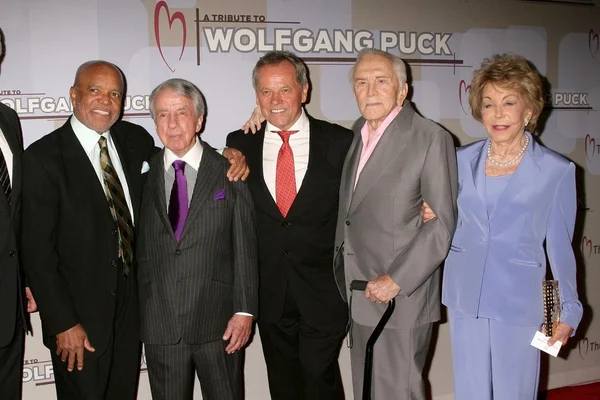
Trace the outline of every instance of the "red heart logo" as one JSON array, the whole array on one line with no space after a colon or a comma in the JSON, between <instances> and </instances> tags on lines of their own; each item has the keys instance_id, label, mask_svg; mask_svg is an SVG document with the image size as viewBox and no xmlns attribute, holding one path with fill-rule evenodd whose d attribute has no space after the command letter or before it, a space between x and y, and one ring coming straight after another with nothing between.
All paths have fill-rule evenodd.
<instances>
[{"instance_id":1,"label":"red heart logo","mask_svg":"<svg viewBox=\"0 0 600 400\"><path fill-rule=\"evenodd\" d=\"M583 338L585 339L579 341L578 349L581 358L584 359L587 354L589 350L589 341L587 337Z\"/></svg>"},{"instance_id":2,"label":"red heart logo","mask_svg":"<svg viewBox=\"0 0 600 400\"><path fill-rule=\"evenodd\" d=\"M583 236L581 244L581 248L582 254L584 258L589 259L591 257L593 246L592 240L587 238L587 236Z\"/></svg>"},{"instance_id":3,"label":"red heart logo","mask_svg":"<svg viewBox=\"0 0 600 400\"><path fill-rule=\"evenodd\" d=\"M157 2L154 13L154 22L155 38L158 49L161 56L165 64L173 73L176 70L171 67L166 60L162 51L160 39L160 24L159 24L161 12L163 8L166 12L169 24L169 29L172 29L172 25L175 20L179 20L182 23L183 37L181 48L181 52L179 58L180 61L185 50L186 38L186 22L183 13L179 11L174 13L171 17L170 13L169 8L165 1L163 0Z\"/></svg>"},{"instance_id":4,"label":"red heart logo","mask_svg":"<svg viewBox=\"0 0 600 400\"><path fill-rule=\"evenodd\" d=\"M596 149L596 144L595 139L590 136L590 134L586 134L584 145L586 156L588 162L591 162L595 154L597 147Z\"/></svg>"},{"instance_id":5,"label":"red heart logo","mask_svg":"<svg viewBox=\"0 0 600 400\"><path fill-rule=\"evenodd\" d=\"M598 33L597 33L592 29L590 29L588 37L588 45L590 53L593 58L597 55L600 49L600 39Z\"/></svg>"},{"instance_id":6,"label":"red heart logo","mask_svg":"<svg viewBox=\"0 0 600 400\"><path fill-rule=\"evenodd\" d=\"M467 94L471 88L471 84L467 85L465 81L461 80L459 84L458 92L459 102L462 110L465 115L469 115L468 114L465 110L465 108L463 102L463 94ZM468 101L468 97L464 97L466 98L464 99Z\"/></svg>"}]
</instances>

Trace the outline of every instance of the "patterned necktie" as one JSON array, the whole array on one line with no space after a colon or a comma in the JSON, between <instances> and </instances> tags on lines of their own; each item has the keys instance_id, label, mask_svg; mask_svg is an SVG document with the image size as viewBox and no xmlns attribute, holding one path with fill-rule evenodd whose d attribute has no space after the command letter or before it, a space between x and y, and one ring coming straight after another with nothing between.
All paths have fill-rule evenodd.
<instances>
[{"instance_id":1,"label":"patterned necktie","mask_svg":"<svg viewBox=\"0 0 600 400\"><path fill-rule=\"evenodd\" d=\"M184 172L186 164L185 161L177 160L172 163L175 173L175 180L172 187L168 210L169 219L177 241L179 242L183 231L184 226L188 213L188 201L187 180Z\"/></svg>"},{"instance_id":2,"label":"patterned necktie","mask_svg":"<svg viewBox=\"0 0 600 400\"><path fill-rule=\"evenodd\" d=\"M296 187L295 172L293 152L289 144L289 136L299 131L272 131L279 135L283 142L278 154L276 170L276 202L281 213L285 218L296 196Z\"/></svg>"},{"instance_id":3,"label":"patterned necktie","mask_svg":"<svg viewBox=\"0 0 600 400\"><path fill-rule=\"evenodd\" d=\"M123 263L123 274L127 276L133 264L133 240L134 236L132 219L127 204L123 188L116 171L113 166L109 153L105 137L101 136L99 139L100 153L100 163L103 179L106 189L105 193L113 219L117 222L119 241L119 256Z\"/></svg>"},{"instance_id":4,"label":"patterned necktie","mask_svg":"<svg viewBox=\"0 0 600 400\"><path fill-rule=\"evenodd\" d=\"M9 172L7 166L2 150L0 148L0 184L2 188L3 192L6 196L9 206L11 202L11 191L12 193Z\"/></svg>"}]
</instances>

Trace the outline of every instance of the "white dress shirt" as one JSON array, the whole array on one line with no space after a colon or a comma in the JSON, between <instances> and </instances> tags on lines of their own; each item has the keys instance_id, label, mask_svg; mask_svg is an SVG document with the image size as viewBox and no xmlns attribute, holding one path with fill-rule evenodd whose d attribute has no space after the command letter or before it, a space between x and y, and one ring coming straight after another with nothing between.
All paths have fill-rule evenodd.
<instances>
[{"instance_id":1,"label":"white dress shirt","mask_svg":"<svg viewBox=\"0 0 600 400\"><path fill-rule=\"evenodd\" d=\"M106 193L107 189L103 179L100 163L100 146L98 142L100 136L104 136L107 140L108 152L113 166L121 183L131 218L133 224L134 222L134 216L129 188L118 153L109 131L105 132L101 135L85 126L73 114L70 121L73 130L76 136L88 157L96 173L102 187Z\"/></svg>"},{"instance_id":2,"label":"white dress shirt","mask_svg":"<svg viewBox=\"0 0 600 400\"><path fill-rule=\"evenodd\" d=\"M5 159L10 180L10 184L12 188L13 174L13 155L9 145L1 129L0 130L0 148L2 152Z\"/></svg>"},{"instance_id":3,"label":"white dress shirt","mask_svg":"<svg viewBox=\"0 0 600 400\"><path fill-rule=\"evenodd\" d=\"M181 158L176 155L169 149L165 147L163 159L164 160L165 178L165 191L167 206L167 211L170 203L170 196L175 179L175 171L172 165L175 160L183 160L186 164L186 168L184 169L184 173L187 183L188 203L188 207L190 206L196 181L198 169L202 158L203 148L199 141L197 139L194 146Z\"/></svg>"},{"instance_id":4,"label":"white dress shirt","mask_svg":"<svg viewBox=\"0 0 600 400\"><path fill-rule=\"evenodd\" d=\"M309 157L309 142L310 138L309 129L309 121L303 109L302 114L289 130L297 130L297 133L290 135L289 143L293 153L294 161L296 185L296 192L298 192L301 186L308 167ZM278 154L283 142L280 136L272 131L279 131L279 129L267 122L265 129L265 134L263 148L263 173L266 184L273 198L276 199L276 176L277 160Z\"/></svg>"}]
</instances>

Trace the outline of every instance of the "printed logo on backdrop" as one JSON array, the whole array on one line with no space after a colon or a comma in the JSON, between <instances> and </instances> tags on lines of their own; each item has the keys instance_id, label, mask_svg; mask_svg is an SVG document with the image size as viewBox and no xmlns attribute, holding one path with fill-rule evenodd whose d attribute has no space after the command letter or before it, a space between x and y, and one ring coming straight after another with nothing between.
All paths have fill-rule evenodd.
<instances>
[{"instance_id":1,"label":"printed logo on backdrop","mask_svg":"<svg viewBox=\"0 0 600 400\"><path fill-rule=\"evenodd\" d=\"M580 356L583 361L592 353L600 351L600 343L591 340L587 337L583 338L585 339L579 340L578 345L578 351Z\"/></svg>"},{"instance_id":2,"label":"printed logo on backdrop","mask_svg":"<svg viewBox=\"0 0 600 400\"><path fill-rule=\"evenodd\" d=\"M171 10L166 0L160 0L154 8L154 33L157 49L166 67L173 73L176 69L176 63L182 60L187 47L191 46L187 38L191 35L190 22L194 21L195 31L196 64L201 65L201 47L205 47L209 53L228 53L234 51L242 53L257 52L262 53L274 50L288 50L303 56L306 63L335 64L353 63L357 52L364 48L376 47L400 55L406 62L423 66L446 66L454 68L463 64L463 60L457 60L449 43L452 33L446 32L380 31L376 34L368 30L360 29L309 29L301 26L303 21L273 21L261 14L224 14L214 10L186 9ZM166 47L174 47L176 54L167 55ZM278 27L267 29L268 25L278 25ZM319 53L318 57L307 54ZM165 43L168 36L169 46ZM406 57L417 56L420 58Z\"/></svg>"},{"instance_id":3,"label":"printed logo on backdrop","mask_svg":"<svg viewBox=\"0 0 600 400\"><path fill-rule=\"evenodd\" d=\"M588 93L578 92L553 92L551 93L547 93L544 97L544 108L547 109L559 111L593 111L593 108L588 101Z\"/></svg>"},{"instance_id":4,"label":"printed logo on backdrop","mask_svg":"<svg viewBox=\"0 0 600 400\"><path fill-rule=\"evenodd\" d=\"M469 97L471 85L467 84L465 80L461 80L459 83L458 92L458 99L460 106L462 110L465 115L470 115L470 110Z\"/></svg>"},{"instance_id":5,"label":"printed logo on backdrop","mask_svg":"<svg viewBox=\"0 0 600 400\"><path fill-rule=\"evenodd\" d=\"M590 54L593 58L597 58L596 57L600 51L600 41L599 34L592 29L589 30L588 39L588 46L590 53Z\"/></svg>"},{"instance_id":6,"label":"printed logo on backdrop","mask_svg":"<svg viewBox=\"0 0 600 400\"><path fill-rule=\"evenodd\" d=\"M595 138L593 138L590 134L586 134L585 138L584 147L586 158L588 162L592 162L593 161L595 157L597 157L600 152L600 144L597 144Z\"/></svg>"},{"instance_id":7,"label":"printed logo on backdrop","mask_svg":"<svg viewBox=\"0 0 600 400\"><path fill-rule=\"evenodd\" d=\"M581 243L581 252L584 259L587 263L591 258L600 254L600 245L594 243L591 237L583 236Z\"/></svg>"},{"instance_id":8,"label":"printed logo on backdrop","mask_svg":"<svg viewBox=\"0 0 600 400\"><path fill-rule=\"evenodd\" d=\"M54 383L54 379L53 366L51 360L43 361L36 359L25 359L23 363L23 373L22 380L24 384L34 384L37 386L45 385Z\"/></svg>"},{"instance_id":9,"label":"printed logo on backdrop","mask_svg":"<svg viewBox=\"0 0 600 400\"><path fill-rule=\"evenodd\" d=\"M0 89L0 102L15 110L19 115L20 119L24 120L31 119L43 119L47 120L60 119L64 119L70 116L73 112L73 108L69 97L54 97L42 92L30 92L18 89ZM124 100L124 117L145 117L149 116L149 95L127 95Z\"/></svg>"}]
</instances>

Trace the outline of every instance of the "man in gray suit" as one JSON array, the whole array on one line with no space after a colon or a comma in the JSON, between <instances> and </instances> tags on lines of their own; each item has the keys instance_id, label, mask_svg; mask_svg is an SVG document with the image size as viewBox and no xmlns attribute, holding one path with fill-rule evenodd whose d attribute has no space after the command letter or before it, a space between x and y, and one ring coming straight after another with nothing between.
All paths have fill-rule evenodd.
<instances>
[{"instance_id":1,"label":"man in gray suit","mask_svg":"<svg viewBox=\"0 0 600 400\"><path fill-rule=\"evenodd\" d=\"M243 182L230 181L227 177L228 161L202 142L197 135L202 126L205 106L202 94L196 86L184 79L171 79L159 85L150 95L150 109L159 136L165 148L151 160L143 193L137 246L139 294L141 315L141 338L145 345L149 376L153 399L193 399L194 370L199 378L204 400L233 400L242 398L242 349L250 336L253 318L257 316L257 299L258 279L254 208L248 189Z\"/></svg>"},{"instance_id":2,"label":"man in gray suit","mask_svg":"<svg viewBox=\"0 0 600 400\"><path fill-rule=\"evenodd\" d=\"M350 297L349 285L352 280L369 280L365 293L355 293L351 301L352 335L354 345L351 351L354 397L361 399L366 342L390 300L397 296L396 309L375 346L372 395L376 399L425 399L425 386L422 374L431 338L432 323L440 319L440 265L448 252L456 221L457 174L455 148L450 134L434 123L418 115L406 98L408 91L405 66L402 60L381 50L366 49L360 52L352 73L354 92L362 116L352 126L355 136L345 161L340 190L340 203L337 226L334 271L341 295L346 299ZM436 219L423 224L420 213L424 197L437 215Z\"/></svg>"}]
</instances>

